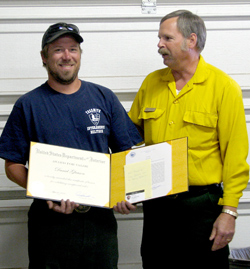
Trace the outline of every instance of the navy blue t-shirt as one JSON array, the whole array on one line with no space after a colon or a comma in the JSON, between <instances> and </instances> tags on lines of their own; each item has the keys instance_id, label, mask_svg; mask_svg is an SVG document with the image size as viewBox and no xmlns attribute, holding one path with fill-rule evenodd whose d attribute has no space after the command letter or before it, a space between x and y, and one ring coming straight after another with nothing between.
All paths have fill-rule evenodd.
<instances>
[{"instance_id":1,"label":"navy blue t-shirt","mask_svg":"<svg viewBox=\"0 0 250 269\"><path fill-rule=\"evenodd\" d=\"M54 90L46 83L19 98L15 104L4 129L0 141L0 157L18 163L26 164L28 160L29 156L30 141L62 146L99 152L108 153L110 148L112 152L116 152L123 151L138 143L142 140L134 125L127 115L126 112L113 92L105 87L81 80L81 87L77 92L69 95L60 93Z\"/></svg>"}]
</instances>

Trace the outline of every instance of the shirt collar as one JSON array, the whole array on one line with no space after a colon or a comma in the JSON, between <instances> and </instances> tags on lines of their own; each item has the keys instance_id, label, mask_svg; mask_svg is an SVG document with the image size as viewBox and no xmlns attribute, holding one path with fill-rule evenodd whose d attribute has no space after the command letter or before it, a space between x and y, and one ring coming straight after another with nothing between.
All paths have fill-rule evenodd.
<instances>
[{"instance_id":1,"label":"shirt collar","mask_svg":"<svg viewBox=\"0 0 250 269\"><path fill-rule=\"evenodd\" d=\"M200 83L204 82L207 78L208 77L208 73L207 64L202 56L200 54L200 59L195 72L192 78L191 77L192 83ZM169 82L174 80L174 78L173 76L170 68L165 68L161 78L164 81Z\"/></svg>"},{"instance_id":2,"label":"shirt collar","mask_svg":"<svg viewBox=\"0 0 250 269\"><path fill-rule=\"evenodd\" d=\"M209 72L207 68L207 64L202 56L200 54L200 59L195 73L192 78L192 82L195 84L196 83L198 84L203 82L208 78L209 74Z\"/></svg>"}]
</instances>

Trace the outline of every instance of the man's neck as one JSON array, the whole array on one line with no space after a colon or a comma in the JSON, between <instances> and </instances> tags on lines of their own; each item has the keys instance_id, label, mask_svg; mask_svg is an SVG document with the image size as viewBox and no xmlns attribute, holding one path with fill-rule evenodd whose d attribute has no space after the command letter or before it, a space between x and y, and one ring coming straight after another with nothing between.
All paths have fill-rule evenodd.
<instances>
[{"instance_id":1,"label":"man's neck","mask_svg":"<svg viewBox=\"0 0 250 269\"><path fill-rule=\"evenodd\" d=\"M49 86L56 91L65 94L72 94L78 91L81 86L81 82L77 77L72 83L68 84L62 84L52 79L49 79L48 82Z\"/></svg>"},{"instance_id":2,"label":"man's neck","mask_svg":"<svg viewBox=\"0 0 250 269\"><path fill-rule=\"evenodd\" d=\"M172 73L174 77L176 84L176 88L179 90L181 90L188 82L193 76L195 74L199 61L199 57L198 59L191 61L189 61L186 65L184 62L183 66L184 67L177 70L173 70L172 68Z\"/></svg>"}]
</instances>

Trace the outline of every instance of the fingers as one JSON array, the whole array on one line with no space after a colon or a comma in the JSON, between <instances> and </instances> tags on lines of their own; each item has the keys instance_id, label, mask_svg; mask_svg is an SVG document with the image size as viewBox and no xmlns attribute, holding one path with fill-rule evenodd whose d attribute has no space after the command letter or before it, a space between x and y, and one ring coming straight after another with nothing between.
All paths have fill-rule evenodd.
<instances>
[{"instance_id":1,"label":"fingers","mask_svg":"<svg viewBox=\"0 0 250 269\"><path fill-rule=\"evenodd\" d=\"M212 249L210 250L215 251L221 248L221 239L222 237L218 235L217 234L217 229L214 227L213 226L212 232L209 239L210 241L214 240L212 247Z\"/></svg>"},{"instance_id":2,"label":"fingers","mask_svg":"<svg viewBox=\"0 0 250 269\"><path fill-rule=\"evenodd\" d=\"M213 227L209 240L211 241L214 240L215 236L216 236L216 229L217 228Z\"/></svg>"},{"instance_id":3,"label":"fingers","mask_svg":"<svg viewBox=\"0 0 250 269\"><path fill-rule=\"evenodd\" d=\"M211 235L209 239L210 240L212 241L213 239L212 251L215 251L225 247L228 243L232 241L234 234L235 233L230 231L230 230L223 231L218 230L215 228L213 228Z\"/></svg>"},{"instance_id":4,"label":"fingers","mask_svg":"<svg viewBox=\"0 0 250 269\"><path fill-rule=\"evenodd\" d=\"M226 236L216 236L214 240L214 242L212 246L212 249L210 250L215 251L220 249L223 248L232 241L232 237L228 236L230 237Z\"/></svg>"},{"instance_id":5,"label":"fingers","mask_svg":"<svg viewBox=\"0 0 250 269\"><path fill-rule=\"evenodd\" d=\"M128 214L132 211L135 211L137 207L126 201L121 201L123 202L117 203L117 205L112 208L117 212L121 213L122 214Z\"/></svg>"},{"instance_id":6,"label":"fingers","mask_svg":"<svg viewBox=\"0 0 250 269\"><path fill-rule=\"evenodd\" d=\"M47 202L49 209L50 209L56 212L66 214L71 214L74 210L74 209L78 207L79 205L74 203L69 200L63 201L65 200L61 200L61 203L59 204L52 201L47 201Z\"/></svg>"},{"instance_id":7,"label":"fingers","mask_svg":"<svg viewBox=\"0 0 250 269\"><path fill-rule=\"evenodd\" d=\"M53 207L53 202L51 201L47 201L47 202L49 209L52 209Z\"/></svg>"},{"instance_id":8,"label":"fingers","mask_svg":"<svg viewBox=\"0 0 250 269\"><path fill-rule=\"evenodd\" d=\"M210 250L214 251L218 250L226 246L233 238L235 231L235 217L232 216L228 214L221 213L215 222L213 226L213 227L209 240L214 240L213 242L212 249Z\"/></svg>"},{"instance_id":9,"label":"fingers","mask_svg":"<svg viewBox=\"0 0 250 269\"><path fill-rule=\"evenodd\" d=\"M213 251L220 250L218 249L222 248L227 245L227 242L224 246L224 242L222 241L222 237L217 235L218 236L215 236L213 244L211 250Z\"/></svg>"}]
</instances>

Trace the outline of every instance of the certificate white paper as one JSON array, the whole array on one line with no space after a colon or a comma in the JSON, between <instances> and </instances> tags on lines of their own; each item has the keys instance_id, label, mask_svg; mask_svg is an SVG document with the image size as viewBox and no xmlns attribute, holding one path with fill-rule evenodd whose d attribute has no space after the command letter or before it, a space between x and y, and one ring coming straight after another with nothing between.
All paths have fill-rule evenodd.
<instances>
[{"instance_id":1,"label":"certificate white paper","mask_svg":"<svg viewBox=\"0 0 250 269\"><path fill-rule=\"evenodd\" d=\"M28 196L50 200L60 201L62 199L66 200L68 199L77 203L98 206L109 206L110 194L110 155L106 154L69 148L32 142L31 145L28 177L27 196Z\"/></svg>"},{"instance_id":2,"label":"certificate white paper","mask_svg":"<svg viewBox=\"0 0 250 269\"><path fill-rule=\"evenodd\" d=\"M161 143L150 146L135 149L130 151L126 158L126 165L133 164L137 166L141 163L142 164L139 168L140 170L140 177L134 176L134 185L135 187L138 181L142 186L142 174L144 177L144 186L147 186L143 189L138 187L137 190L140 191L144 190L145 194L147 193L150 195L145 195L145 200L158 197L165 196L172 188L172 148L170 144L166 143ZM126 197L129 192L130 198L134 193L133 202L140 202L142 197L136 192L132 192L130 188L129 191L126 186ZM125 173L125 185L127 186L128 179ZM149 176L151 180L149 185L148 181ZM152 169L148 169L148 165L150 165ZM150 160L150 164L145 162ZM137 170L136 174L139 173Z\"/></svg>"}]
</instances>

